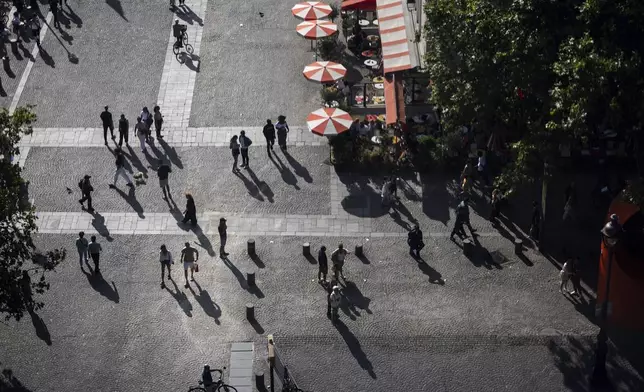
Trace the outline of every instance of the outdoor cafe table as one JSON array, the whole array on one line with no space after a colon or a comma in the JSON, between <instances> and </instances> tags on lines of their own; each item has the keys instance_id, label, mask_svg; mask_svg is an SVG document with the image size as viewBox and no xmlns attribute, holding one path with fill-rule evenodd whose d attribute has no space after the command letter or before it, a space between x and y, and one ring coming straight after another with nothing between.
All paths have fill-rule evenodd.
<instances>
[{"instance_id":1,"label":"outdoor cafe table","mask_svg":"<svg viewBox=\"0 0 644 392\"><path fill-rule=\"evenodd\" d=\"M358 22L360 26L367 26L371 23L368 20L364 19L360 19Z\"/></svg>"},{"instance_id":2,"label":"outdoor cafe table","mask_svg":"<svg viewBox=\"0 0 644 392\"><path fill-rule=\"evenodd\" d=\"M378 19L374 19L372 22L373 25L378 26L379 24Z\"/></svg>"},{"instance_id":3,"label":"outdoor cafe table","mask_svg":"<svg viewBox=\"0 0 644 392\"><path fill-rule=\"evenodd\" d=\"M377 61L372 59L368 59L364 61L365 66L369 67L369 68L373 67L377 65Z\"/></svg>"}]
</instances>

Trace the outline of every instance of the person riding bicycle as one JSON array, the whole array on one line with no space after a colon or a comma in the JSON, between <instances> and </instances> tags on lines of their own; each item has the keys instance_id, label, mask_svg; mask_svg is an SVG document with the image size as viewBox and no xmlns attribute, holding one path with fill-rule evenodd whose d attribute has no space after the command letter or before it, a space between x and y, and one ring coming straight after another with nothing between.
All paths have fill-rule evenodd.
<instances>
[{"instance_id":1,"label":"person riding bicycle","mask_svg":"<svg viewBox=\"0 0 644 392\"><path fill-rule=\"evenodd\" d=\"M175 23L173 26L173 35L176 39L175 46L181 48L182 46L182 41L183 35L185 31L188 27L179 23L179 19L175 19Z\"/></svg>"},{"instance_id":2,"label":"person riding bicycle","mask_svg":"<svg viewBox=\"0 0 644 392\"><path fill-rule=\"evenodd\" d=\"M211 386L214 382L213 378L211 374L214 370L211 370L210 365L206 364L203 369L202 376L202 381L203 385L207 388Z\"/></svg>"}]
</instances>

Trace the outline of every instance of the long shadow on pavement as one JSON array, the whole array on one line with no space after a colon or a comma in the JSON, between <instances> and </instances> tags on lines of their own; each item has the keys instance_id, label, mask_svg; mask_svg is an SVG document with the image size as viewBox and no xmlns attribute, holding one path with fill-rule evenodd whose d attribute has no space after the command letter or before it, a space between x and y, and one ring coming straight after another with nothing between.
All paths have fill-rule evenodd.
<instances>
[{"instance_id":1,"label":"long shadow on pavement","mask_svg":"<svg viewBox=\"0 0 644 392\"><path fill-rule=\"evenodd\" d=\"M334 325L344 340L352 354L362 368L366 370L373 379L377 378L372 365L368 358L362 349L359 341L356 337L342 321L338 320Z\"/></svg>"},{"instance_id":2,"label":"long shadow on pavement","mask_svg":"<svg viewBox=\"0 0 644 392\"><path fill-rule=\"evenodd\" d=\"M185 4L175 8L175 13L179 18L183 20L187 23L192 25L196 21L200 26L203 26L203 19L196 15L190 7Z\"/></svg>"},{"instance_id":3,"label":"long shadow on pavement","mask_svg":"<svg viewBox=\"0 0 644 392\"><path fill-rule=\"evenodd\" d=\"M180 169L183 169L183 165L179 155L177 153L175 148L170 146L162 139L157 139L157 140L159 144L163 148L164 152L167 157L172 163L173 164Z\"/></svg>"},{"instance_id":4,"label":"long shadow on pavement","mask_svg":"<svg viewBox=\"0 0 644 392\"><path fill-rule=\"evenodd\" d=\"M136 198L135 193L135 186L130 186L127 194L117 187L111 188L117 191L121 196L133 209L137 213L140 218L145 218L143 208Z\"/></svg>"},{"instance_id":5,"label":"long shadow on pavement","mask_svg":"<svg viewBox=\"0 0 644 392\"><path fill-rule=\"evenodd\" d=\"M283 153L286 158L288 162L294 169L296 174L304 179L308 184L314 182L308 170L289 154L287 150L283 150Z\"/></svg>"},{"instance_id":6,"label":"long shadow on pavement","mask_svg":"<svg viewBox=\"0 0 644 392\"><path fill-rule=\"evenodd\" d=\"M236 176L242 180L248 191L248 194L254 198L258 200L263 202L264 200L263 196L260 193L259 189L256 185L256 184L251 181L240 171L236 171L234 172L233 172Z\"/></svg>"},{"instance_id":7,"label":"long shadow on pavement","mask_svg":"<svg viewBox=\"0 0 644 392\"><path fill-rule=\"evenodd\" d=\"M277 154L271 153L269 156L269 158L279 171L283 181L287 184L293 186L296 190L300 190L300 187L297 185L298 181L294 174L289 168L285 166Z\"/></svg>"},{"instance_id":8,"label":"long shadow on pavement","mask_svg":"<svg viewBox=\"0 0 644 392\"><path fill-rule=\"evenodd\" d=\"M413 257L417 262L417 267L421 270L423 274L427 275L429 279L429 282L435 284L444 285L445 283L444 279L442 279L442 275L436 270L427 264L422 257Z\"/></svg>"},{"instance_id":9,"label":"long shadow on pavement","mask_svg":"<svg viewBox=\"0 0 644 392\"><path fill-rule=\"evenodd\" d=\"M274 194L273 192L267 183L258 179L253 170L249 168L247 168L247 172L248 172L252 180L256 186L260 191L268 200L270 203L274 203Z\"/></svg>"},{"instance_id":10,"label":"long shadow on pavement","mask_svg":"<svg viewBox=\"0 0 644 392\"><path fill-rule=\"evenodd\" d=\"M170 290L166 284L165 290L169 292L177 302L183 311L188 317L192 317L192 313L193 307L188 299L186 294L181 291L174 280L170 280L170 281L174 287L174 291Z\"/></svg>"},{"instance_id":11,"label":"long shadow on pavement","mask_svg":"<svg viewBox=\"0 0 644 392\"><path fill-rule=\"evenodd\" d=\"M194 284L198 288L199 292L197 295L190 285L189 288L196 300L202 308L204 310L205 314L214 319L214 320L217 325L221 324L219 320L221 316L221 309L212 299L210 295L207 290L203 290L195 279Z\"/></svg>"},{"instance_id":12,"label":"long shadow on pavement","mask_svg":"<svg viewBox=\"0 0 644 392\"><path fill-rule=\"evenodd\" d=\"M127 22L129 22L129 20L125 17L125 13L123 9L123 7L120 1L118 0L105 0L106 3L116 12L117 12L120 17Z\"/></svg>"},{"instance_id":13,"label":"long shadow on pavement","mask_svg":"<svg viewBox=\"0 0 644 392\"><path fill-rule=\"evenodd\" d=\"M194 242L199 246L205 249L209 256L215 256L216 254L214 250L210 241L199 225L198 224L192 228L193 233L196 235L199 242Z\"/></svg>"},{"instance_id":14,"label":"long shadow on pavement","mask_svg":"<svg viewBox=\"0 0 644 392\"><path fill-rule=\"evenodd\" d=\"M372 312L369 308L370 298L364 296L360 290L354 282L345 280L344 288L343 286L342 290L342 294L346 299L352 312L357 315L360 316L358 309L363 310L368 314L372 314Z\"/></svg>"},{"instance_id":15,"label":"long shadow on pavement","mask_svg":"<svg viewBox=\"0 0 644 392\"><path fill-rule=\"evenodd\" d=\"M26 387L13 375L13 371L8 368L3 368L2 373L0 376L0 391L7 392L31 392L31 390Z\"/></svg>"},{"instance_id":16,"label":"long shadow on pavement","mask_svg":"<svg viewBox=\"0 0 644 392\"><path fill-rule=\"evenodd\" d=\"M28 311L35 329L36 336L42 340L48 345L52 345L51 336L47 326L43 319L36 313L32 310ZM1 387L0 390L4 390Z\"/></svg>"},{"instance_id":17,"label":"long shadow on pavement","mask_svg":"<svg viewBox=\"0 0 644 392\"><path fill-rule=\"evenodd\" d=\"M95 211L91 212L92 217L93 215L92 225L98 233L100 235L110 242L114 240L105 224L105 218L99 213Z\"/></svg>"},{"instance_id":18,"label":"long shadow on pavement","mask_svg":"<svg viewBox=\"0 0 644 392\"><path fill-rule=\"evenodd\" d=\"M92 288L97 291L97 292L111 301L118 303L120 302L120 297L117 289L113 281L111 281L111 285L103 278L102 274L98 273L98 274L93 273L93 269L87 263L88 272L83 269L81 270L86 276Z\"/></svg>"}]
</instances>

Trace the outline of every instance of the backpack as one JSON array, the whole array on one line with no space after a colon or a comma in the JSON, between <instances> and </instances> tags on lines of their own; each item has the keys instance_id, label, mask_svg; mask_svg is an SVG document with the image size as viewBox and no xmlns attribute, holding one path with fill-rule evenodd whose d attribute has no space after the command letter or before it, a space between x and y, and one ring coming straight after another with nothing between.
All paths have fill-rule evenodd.
<instances>
[{"instance_id":1,"label":"backpack","mask_svg":"<svg viewBox=\"0 0 644 392\"><path fill-rule=\"evenodd\" d=\"M82 191L83 185L83 179L81 179L78 184L79 187Z\"/></svg>"},{"instance_id":2,"label":"backpack","mask_svg":"<svg viewBox=\"0 0 644 392\"><path fill-rule=\"evenodd\" d=\"M252 145L252 141L249 137L245 136L245 137L247 141L247 146L251 146Z\"/></svg>"}]
</instances>

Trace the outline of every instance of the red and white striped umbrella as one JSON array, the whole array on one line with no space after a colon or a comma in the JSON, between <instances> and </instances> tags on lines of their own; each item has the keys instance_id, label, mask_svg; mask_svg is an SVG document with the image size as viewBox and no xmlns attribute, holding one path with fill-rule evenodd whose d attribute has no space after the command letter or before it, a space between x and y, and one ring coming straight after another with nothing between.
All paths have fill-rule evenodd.
<instances>
[{"instance_id":1,"label":"red and white striped umbrella","mask_svg":"<svg viewBox=\"0 0 644 392\"><path fill-rule=\"evenodd\" d=\"M334 62L326 61L322 61L318 62L315 62L306 66L302 72L307 79L323 83L328 83L336 81L345 76L347 72L346 68L342 65Z\"/></svg>"},{"instance_id":2,"label":"red and white striped umbrella","mask_svg":"<svg viewBox=\"0 0 644 392\"><path fill-rule=\"evenodd\" d=\"M331 7L327 4L317 1L307 1L300 3L296 4L292 9L293 15L302 19L307 20L314 20L323 18L328 16L332 11Z\"/></svg>"},{"instance_id":3,"label":"red and white striped umbrella","mask_svg":"<svg viewBox=\"0 0 644 392\"><path fill-rule=\"evenodd\" d=\"M337 25L329 21L323 20L313 20L311 21L305 21L301 23L296 26L296 30L299 34L308 39L317 39L332 35L337 33Z\"/></svg>"},{"instance_id":4,"label":"red and white striped umbrella","mask_svg":"<svg viewBox=\"0 0 644 392\"><path fill-rule=\"evenodd\" d=\"M321 136L331 136L339 134L348 130L351 125L353 120L349 114L342 110L334 108L322 108L310 113L307 117L307 125L311 132Z\"/></svg>"}]
</instances>

